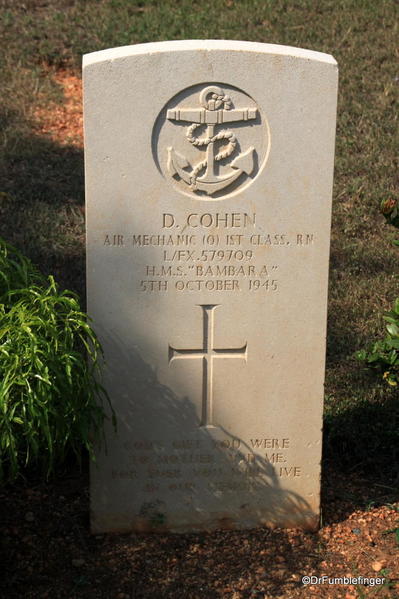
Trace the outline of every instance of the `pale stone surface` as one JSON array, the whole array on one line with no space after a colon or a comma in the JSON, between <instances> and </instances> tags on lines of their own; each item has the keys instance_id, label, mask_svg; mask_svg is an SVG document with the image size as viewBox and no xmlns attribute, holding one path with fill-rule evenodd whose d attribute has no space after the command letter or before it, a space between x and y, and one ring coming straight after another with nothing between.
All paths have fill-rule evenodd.
<instances>
[{"instance_id":1,"label":"pale stone surface","mask_svg":"<svg viewBox=\"0 0 399 599\"><path fill-rule=\"evenodd\" d=\"M337 66L332 56L300 49L244 42L220 41L186 41L146 44L92 53L84 57L85 156L86 164L88 310L106 352L105 382L118 416L118 433L107 427L108 454L101 451L91 473L92 531L165 530L175 531L265 525L316 527L318 522L327 287L337 83Z\"/></svg>"}]
</instances>

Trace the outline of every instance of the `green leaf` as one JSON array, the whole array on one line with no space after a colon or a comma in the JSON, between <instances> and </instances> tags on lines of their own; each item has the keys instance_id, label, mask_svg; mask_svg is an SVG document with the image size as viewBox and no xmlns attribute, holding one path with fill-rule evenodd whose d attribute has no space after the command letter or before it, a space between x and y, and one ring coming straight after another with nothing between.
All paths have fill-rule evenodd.
<instances>
[{"instance_id":1,"label":"green leaf","mask_svg":"<svg viewBox=\"0 0 399 599\"><path fill-rule=\"evenodd\" d=\"M394 336L398 336L399 334L399 327L394 323L389 323L386 327L387 330L390 335Z\"/></svg>"},{"instance_id":2,"label":"green leaf","mask_svg":"<svg viewBox=\"0 0 399 599\"><path fill-rule=\"evenodd\" d=\"M383 317L386 322L394 323L394 324L398 321L398 317L397 317L396 313L388 313ZM393 314L392 316L390 315Z\"/></svg>"}]
</instances>

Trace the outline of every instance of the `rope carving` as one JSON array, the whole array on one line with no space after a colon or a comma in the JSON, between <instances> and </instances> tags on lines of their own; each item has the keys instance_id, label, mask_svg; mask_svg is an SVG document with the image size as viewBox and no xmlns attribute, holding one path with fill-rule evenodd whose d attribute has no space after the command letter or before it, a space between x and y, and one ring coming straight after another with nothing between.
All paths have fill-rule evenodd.
<instances>
[{"instance_id":1,"label":"rope carving","mask_svg":"<svg viewBox=\"0 0 399 599\"><path fill-rule=\"evenodd\" d=\"M191 144L197 147L208 146L210 143L222 140L228 140L228 145L214 156L215 161L219 161L230 156L235 150L237 143L237 138L231 130L223 130L211 137L197 137L193 135L197 128L203 125L199 123L194 123L187 128L186 137ZM223 105L224 109L228 110L231 108L232 104L230 97L226 95L220 95L214 93L208 103L207 108L211 110L217 110ZM208 161L205 159L196 165L191 175L191 183L195 190L196 180L200 172L207 167Z\"/></svg>"}]
</instances>

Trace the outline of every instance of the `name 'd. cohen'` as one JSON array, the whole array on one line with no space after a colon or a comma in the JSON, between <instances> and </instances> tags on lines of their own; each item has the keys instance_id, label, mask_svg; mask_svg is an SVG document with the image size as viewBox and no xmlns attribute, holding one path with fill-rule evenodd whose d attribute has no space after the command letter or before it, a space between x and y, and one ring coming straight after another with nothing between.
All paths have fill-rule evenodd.
<instances>
[{"instance_id":1,"label":"name 'd. cohen'","mask_svg":"<svg viewBox=\"0 0 399 599\"><path fill-rule=\"evenodd\" d=\"M163 213L162 218L162 228L168 229L182 226L195 228L199 227L206 228L214 228L218 229L227 228L239 228L254 227L256 222L256 214L254 213L250 214L237 212L227 213L220 213L191 213L187 215L186 219L179 223L174 215L170 213Z\"/></svg>"}]
</instances>

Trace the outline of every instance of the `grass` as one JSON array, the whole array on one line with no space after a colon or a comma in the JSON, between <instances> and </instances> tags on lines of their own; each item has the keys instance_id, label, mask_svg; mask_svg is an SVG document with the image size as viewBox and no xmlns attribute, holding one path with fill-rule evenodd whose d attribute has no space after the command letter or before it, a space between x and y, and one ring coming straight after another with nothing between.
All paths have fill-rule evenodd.
<instances>
[{"instance_id":1,"label":"grass","mask_svg":"<svg viewBox=\"0 0 399 599\"><path fill-rule=\"evenodd\" d=\"M398 392L364 373L353 358L353 353L384 333L382 314L399 294L397 274L398 250L390 245L394 235L378 211L381 200L397 196L397 147L399 74L397 69L399 9L395 0L208 0L197 3L186 0L26 0L22 3L2 0L1 5L0 34L2 41L1 103L0 234L23 251L47 274L54 274L61 284L78 292L84 303L84 223L77 208L83 204L83 154L73 146L61 146L34 132L33 108L50 101L61 102L60 90L49 75L57 68L64 67L79 75L82 54L109 47L168 39L213 38L242 39L302 47L330 53L338 60L340 75L331 258L326 395L326 458L339 459L349 469L360 465L368 469L373 467L385 476L393 475L395 456L393 442L398 440Z\"/></svg>"}]
</instances>

